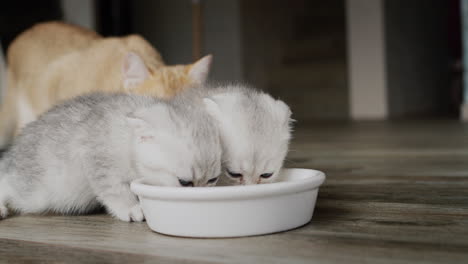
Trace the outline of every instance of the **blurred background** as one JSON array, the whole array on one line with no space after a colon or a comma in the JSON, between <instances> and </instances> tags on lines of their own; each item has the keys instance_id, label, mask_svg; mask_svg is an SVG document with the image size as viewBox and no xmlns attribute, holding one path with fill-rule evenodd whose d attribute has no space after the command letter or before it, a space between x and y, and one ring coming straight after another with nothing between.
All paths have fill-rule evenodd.
<instances>
[{"instance_id":1,"label":"blurred background","mask_svg":"<svg viewBox=\"0 0 468 264\"><path fill-rule=\"evenodd\" d=\"M210 77L214 81L237 81L246 82L265 90L286 101L292 107L295 119L302 121L313 120L355 120L418 119L435 118L454 119L463 118L462 19L462 0L330 0L326 1L292 0L285 1L239 0L80 0L55 0L33 1L18 0L14 1L2 1L0 12L0 36L4 51L16 35L39 21L62 20L95 30L104 36L123 35L134 33L140 34L152 43L161 53L167 64L186 64L206 54L214 54L214 62Z\"/></svg>"}]
</instances>

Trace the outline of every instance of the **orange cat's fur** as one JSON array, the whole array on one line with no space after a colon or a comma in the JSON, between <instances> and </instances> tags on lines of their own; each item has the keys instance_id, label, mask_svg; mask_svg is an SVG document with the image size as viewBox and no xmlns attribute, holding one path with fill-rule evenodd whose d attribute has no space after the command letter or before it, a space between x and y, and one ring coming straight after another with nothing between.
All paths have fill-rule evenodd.
<instances>
[{"instance_id":1,"label":"orange cat's fur","mask_svg":"<svg viewBox=\"0 0 468 264\"><path fill-rule=\"evenodd\" d=\"M7 79L8 88L0 112L0 147L5 146L19 130L24 125L34 120L42 113L58 102L92 91L111 92L125 92L149 95L161 98L169 98L190 85L204 82L207 76L211 61L211 56L207 56L193 64L169 66L165 65L159 53L146 41L141 36L131 35L124 37L103 38L96 33L79 27L58 22L48 22L36 25L19 35L10 46L7 53L8 66Z\"/></svg>"}]
</instances>

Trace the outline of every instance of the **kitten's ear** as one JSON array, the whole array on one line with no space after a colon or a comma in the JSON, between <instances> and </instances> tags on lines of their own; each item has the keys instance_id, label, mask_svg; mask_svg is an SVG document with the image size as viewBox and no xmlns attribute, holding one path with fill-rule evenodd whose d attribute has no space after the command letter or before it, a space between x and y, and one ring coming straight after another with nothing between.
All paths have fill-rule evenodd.
<instances>
[{"instance_id":1,"label":"kitten's ear","mask_svg":"<svg viewBox=\"0 0 468 264\"><path fill-rule=\"evenodd\" d=\"M208 76L211 67L212 59L212 55L207 55L191 65L191 67L189 71L189 75L192 80L200 84L203 84L206 80Z\"/></svg>"},{"instance_id":2,"label":"kitten's ear","mask_svg":"<svg viewBox=\"0 0 468 264\"><path fill-rule=\"evenodd\" d=\"M140 142L150 141L156 138L157 130L157 125L165 125L167 113L167 109L162 105L155 105L151 107L146 107L138 109L126 116L126 120L128 124L133 130L134 136L138 138Z\"/></svg>"},{"instance_id":3,"label":"kitten's ear","mask_svg":"<svg viewBox=\"0 0 468 264\"><path fill-rule=\"evenodd\" d=\"M123 62L122 69L122 75L123 85L125 89L131 89L136 87L144 82L149 76L149 72L146 66L140 56L133 52L129 52L126 56Z\"/></svg>"},{"instance_id":4,"label":"kitten's ear","mask_svg":"<svg viewBox=\"0 0 468 264\"><path fill-rule=\"evenodd\" d=\"M133 130L134 134L139 140L141 142L149 141L154 139L155 137L155 132L154 130L149 123L139 117L137 117L132 114L128 116L127 115L126 120L127 122Z\"/></svg>"},{"instance_id":5,"label":"kitten's ear","mask_svg":"<svg viewBox=\"0 0 468 264\"><path fill-rule=\"evenodd\" d=\"M288 132L286 136L285 135L285 139L289 140L291 137L290 131L292 130L293 123L297 120L295 120L291 118L292 112L288 105L284 102L280 100L276 100L276 103L281 110L284 122L283 124L288 127Z\"/></svg>"},{"instance_id":6,"label":"kitten's ear","mask_svg":"<svg viewBox=\"0 0 468 264\"><path fill-rule=\"evenodd\" d=\"M203 103L204 101L205 108L210 115L214 118L219 121L223 119L221 119L222 114L218 104L213 99L209 98L203 98Z\"/></svg>"},{"instance_id":7,"label":"kitten's ear","mask_svg":"<svg viewBox=\"0 0 468 264\"><path fill-rule=\"evenodd\" d=\"M281 100L276 100L276 103L281 110L284 114L287 119L291 118L292 112L287 104Z\"/></svg>"},{"instance_id":8,"label":"kitten's ear","mask_svg":"<svg viewBox=\"0 0 468 264\"><path fill-rule=\"evenodd\" d=\"M150 107L146 107L138 109L132 113L127 116L127 121L129 125L133 128L136 135L141 137L142 136L148 137L149 136L153 136L159 133L164 130L159 130L159 128L172 128L173 124L170 113L165 105L157 104Z\"/></svg>"}]
</instances>

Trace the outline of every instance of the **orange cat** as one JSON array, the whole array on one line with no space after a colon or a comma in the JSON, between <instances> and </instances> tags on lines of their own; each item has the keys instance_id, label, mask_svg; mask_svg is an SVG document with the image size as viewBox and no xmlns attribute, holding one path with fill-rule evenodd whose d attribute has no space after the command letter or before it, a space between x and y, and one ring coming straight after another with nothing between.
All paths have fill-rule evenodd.
<instances>
[{"instance_id":1,"label":"orange cat","mask_svg":"<svg viewBox=\"0 0 468 264\"><path fill-rule=\"evenodd\" d=\"M148 42L138 35L131 35L124 37L103 38L96 33L83 28L58 22L49 22L36 25L19 35L12 43L7 52L8 69L7 74L7 82L8 86L0 112L0 147L5 146L19 130L24 125L34 120L42 113L58 102L92 91L111 92L125 92L149 95L161 98L169 98L190 85L203 83L207 77L211 62L211 55L205 57L193 64L169 66L165 65L160 55Z\"/></svg>"}]
</instances>

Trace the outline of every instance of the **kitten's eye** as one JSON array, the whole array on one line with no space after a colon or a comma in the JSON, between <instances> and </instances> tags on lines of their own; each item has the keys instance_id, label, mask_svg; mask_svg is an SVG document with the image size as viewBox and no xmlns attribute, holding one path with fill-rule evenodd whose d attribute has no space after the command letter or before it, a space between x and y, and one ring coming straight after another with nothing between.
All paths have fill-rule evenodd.
<instances>
[{"instance_id":1,"label":"kitten's eye","mask_svg":"<svg viewBox=\"0 0 468 264\"><path fill-rule=\"evenodd\" d=\"M241 173L235 173L228 170L227 169L228 174L232 177L235 178L239 178L243 176Z\"/></svg>"},{"instance_id":2,"label":"kitten's eye","mask_svg":"<svg viewBox=\"0 0 468 264\"><path fill-rule=\"evenodd\" d=\"M269 178L273 175L273 174L274 173L265 173L260 175L261 178L266 178L264 179Z\"/></svg>"},{"instance_id":3,"label":"kitten's eye","mask_svg":"<svg viewBox=\"0 0 468 264\"><path fill-rule=\"evenodd\" d=\"M208 184L215 183L218 179L218 177L214 177L216 178L213 178L207 181Z\"/></svg>"},{"instance_id":4,"label":"kitten's eye","mask_svg":"<svg viewBox=\"0 0 468 264\"><path fill-rule=\"evenodd\" d=\"M192 181L188 181L181 179L179 179L179 184L180 182L181 186L186 187L193 187L193 183Z\"/></svg>"}]
</instances>

